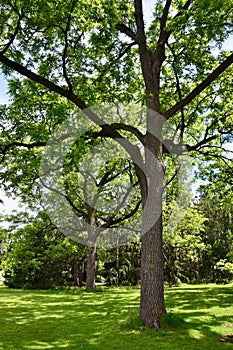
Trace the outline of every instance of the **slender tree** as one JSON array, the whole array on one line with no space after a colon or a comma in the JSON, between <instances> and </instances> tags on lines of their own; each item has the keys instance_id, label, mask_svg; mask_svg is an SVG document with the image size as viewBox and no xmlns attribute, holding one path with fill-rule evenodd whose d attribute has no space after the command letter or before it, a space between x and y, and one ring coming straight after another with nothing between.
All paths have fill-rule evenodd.
<instances>
[{"instance_id":1,"label":"slender tree","mask_svg":"<svg viewBox=\"0 0 233 350\"><path fill-rule=\"evenodd\" d=\"M56 94L59 98L55 104L68 99L68 105L85 111L87 118L100 125L100 130L93 136L124 140L125 147L130 154L138 154L138 148L127 139L126 131L135 136L145 150L145 160L135 166L141 190L143 212L142 217L143 230L141 262L141 303L140 316L144 324L159 329L161 318L165 312L163 278L162 227L162 196L164 172L164 154L168 151L178 153L187 152L194 156L208 147L221 155L221 148L232 129L232 121L230 117L230 77L233 54L221 51L221 45L230 33L232 22L231 4L220 0L214 2L195 0L176 0L156 1L153 12L153 18L148 28L146 21L141 0L129 1L66 1L40 1L34 2L9 0L1 3L1 47L0 60L4 74L16 72L28 79L20 80L17 75L13 77L11 89L13 102L11 111L5 111L8 122L23 88L26 101L31 92L24 87L31 84L33 93L42 89L47 107ZM148 107L146 126L143 132L130 123L130 119L117 123L103 123L93 111L87 107L97 103L122 101L126 102L133 101L143 103ZM23 139L17 134L9 136L6 121L2 126L5 138L2 143L2 151L6 160L12 149L19 149L23 147L30 152L32 148L44 145L44 140L30 133ZM169 120L176 127L164 148L162 142L162 120ZM33 115L38 122L41 116L45 117L47 111L43 108L41 114L29 107L27 115ZM25 130L27 124L20 123L18 130ZM47 113L47 125L51 123ZM159 118L157 114L162 115L164 119ZM62 121L57 118L56 124Z\"/></svg>"}]
</instances>

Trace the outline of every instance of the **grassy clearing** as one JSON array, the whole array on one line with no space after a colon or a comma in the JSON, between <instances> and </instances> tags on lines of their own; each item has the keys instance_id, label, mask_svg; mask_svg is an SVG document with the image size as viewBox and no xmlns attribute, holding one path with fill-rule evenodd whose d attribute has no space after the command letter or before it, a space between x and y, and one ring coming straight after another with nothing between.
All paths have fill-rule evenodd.
<instances>
[{"instance_id":1,"label":"grassy clearing","mask_svg":"<svg viewBox=\"0 0 233 350\"><path fill-rule=\"evenodd\" d=\"M213 350L233 348L232 344L218 342L221 335L233 333L233 284L224 286L216 285L196 285L192 286L184 285L180 287L166 289L166 303L169 313L163 321L164 330L160 333L142 326L138 319L139 303L139 288L120 288L102 289L89 293L79 289L44 291L11 290L4 287L0 288L1 319L0 324L0 350L49 349L64 349L87 350L120 349L125 350L170 349L175 350L204 349Z\"/></svg>"}]
</instances>

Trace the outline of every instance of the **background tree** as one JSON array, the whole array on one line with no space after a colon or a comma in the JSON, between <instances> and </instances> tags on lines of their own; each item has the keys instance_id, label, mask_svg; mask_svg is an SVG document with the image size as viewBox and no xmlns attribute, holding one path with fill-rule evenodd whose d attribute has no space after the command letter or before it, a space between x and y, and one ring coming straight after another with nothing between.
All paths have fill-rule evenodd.
<instances>
[{"instance_id":1,"label":"background tree","mask_svg":"<svg viewBox=\"0 0 233 350\"><path fill-rule=\"evenodd\" d=\"M77 285L81 286L83 281L83 265L87 252L87 248L66 237L52 224L47 215L43 213L39 213L37 217L33 219L31 224L26 225L13 231L10 227L8 231L8 236L5 242L7 248L1 255L2 261L1 266L4 272L4 283L8 286L14 288L50 288L55 286L68 285Z\"/></svg>"},{"instance_id":2,"label":"background tree","mask_svg":"<svg viewBox=\"0 0 233 350\"><path fill-rule=\"evenodd\" d=\"M232 158L227 159L225 156L221 159L217 159L211 154L209 160L206 165L201 167L200 174L205 183L200 186L200 197L198 200L197 205L203 213L208 219L205 224L204 236L203 237L205 243L209 245L209 250L204 254L203 265L201 271L204 279L208 281L228 281L232 279L232 267L233 231L232 219L233 215L232 186ZM232 152L229 150L228 154Z\"/></svg>"},{"instance_id":3,"label":"background tree","mask_svg":"<svg viewBox=\"0 0 233 350\"><path fill-rule=\"evenodd\" d=\"M128 245L117 246L111 249L100 250L98 254L98 271L97 269L98 276L100 276L102 281L109 285L138 285L140 281L140 271L141 249L141 243L139 238L133 242L126 244Z\"/></svg>"},{"instance_id":4,"label":"background tree","mask_svg":"<svg viewBox=\"0 0 233 350\"><path fill-rule=\"evenodd\" d=\"M176 203L172 202L165 205L164 212L164 245L165 267L165 280L172 285L182 282L187 283L191 283L198 280L200 277L200 268L204 261L203 256L208 247L204 242L205 228L205 223L208 219L204 217L202 213L195 206L189 206L187 210L181 207L176 208L177 215L182 217L182 211L186 211L184 217L179 220L179 224L174 227L166 225L173 207L178 205Z\"/></svg>"},{"instance_id":5,"label":"background tree","mask_svg":"<svg viewBox=\"0 0 233 350\"><path fill-rule=\"evenodd\" d=\"M60 165L52 159L48 160L53 164L48 166L48 162L46 157L46 165L44 171L40 172L39 179L43 186L50 190L51 195L47 195L45 207L54 220L58 227L63 229L64 232L84 244L91 246L87 256L87 281L86 286L88 290L94 290L95 284L96 250L97 246L108 246L115 245L116 241L116 237L118 237L118 245L128 242L133 235L129 233L130 229L135 231L136 229L130 221L131 217L136 213L141 203L140 194L135 190L138 186L138 181L136 176L129 161L123 157L122 150L118 150L113 144L112 140L102 142L94 140L90 134L97 132L89 130L88 134L85 134L73 145L64 162ZM69 204L67 211L63 201L59 202L61 197L65 198ZM120 233L121 228L120 224L127 222L127 229ZM52 149L49 153L53 158L57 151L57 145L55 141L56 146L56 150ZM74 220L73 211L76 215ZM75 220L75 225L71 224ZM115 227L117 232L113 231ZM69 211L71 206L72 212Z\"/></svg>"},{"instance_id":6,"label":"background tree","mask_svg":"<svg viewBox=\"0 0 233 350\"><path fill-rule=\"evenodd\" d=\"M154 16L149 28L145 30L145 22L141 0L135 0L134 7L131 1L120 1L116 3L93 1L78 2L74 0L65 2L39 1L35 3L9 1L1 6L2 13L0 22L1 36L1 47L0 60L4 74L8 74L15 71L33 81L29 83L27 79L21 81L15 76L12 84L24 87L28 84L32 86L33 96L36 90L43 91L44 104L49 106L49 99L56 100L57 105L66 99L69 108L85 110L87 106L108 101L140 101L148 107L146 128L143 133L125 120L120 124L102 123L97 137L123 138L131 155L139 150L125 138L124 129L135 136L145 149L144 174L139 167L135 166L141 189L143 212L143 230L141 260L141 307L140 316L144 324L159 328L161 316L165 313L163 282L162 217L162 195L164 172L163 155L166 150L161 144L162 124L157 113L161 114L175 126L175 132L170 131L168 151L179 154L188 151L195 158L201 153L204 158L207 146L215 149L217 158L221 155L221 146L232 136L231 101L230 81L233 55L220 50L221 44L231 32L232 20L231 4L223 1L210 2L197 0L179 0L156 1L154 9ZM30 153L33 147L40 146L39 133L28 135L23 139L13 132L15 125L5 123L1 126L4 136L2 148L6 163L13 159L10 155L13 149L17 152L22 147ZM32 106L26 115L36 119L38 127L42 118L44 124L52 125L45 107L39 112L32 113ZM99 119L90 109L85 113L93 122ZM11 91L13 104L18 100L17 89ZM14 110L2 112L8 122ZM23 129L28 126L20 121L19 130ZM10 178L15 179L15 174L8 171ZM18 160L23 156L19 151ZM11 183L18 186L14 179ZM214 52L216 45L220 49ZM53 131L47 127L47 133ZM32 160L36 156L32 151ZM21 166L25 166L24 157ZM42 142L45 134L41 134ZM56 118L57 123L62 121Z\"/></svg>"}]
</instances>

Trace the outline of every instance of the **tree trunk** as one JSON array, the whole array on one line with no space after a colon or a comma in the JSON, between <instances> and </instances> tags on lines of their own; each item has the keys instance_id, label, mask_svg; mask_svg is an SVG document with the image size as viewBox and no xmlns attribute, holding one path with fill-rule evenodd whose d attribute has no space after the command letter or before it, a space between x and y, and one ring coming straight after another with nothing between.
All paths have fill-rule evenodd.
<instances>
[{"instance_id":1,"label":"tree trunk","mask_svg":"<svg viewBox=\"0 0 233 350\"><path fill-rule=\"evenodd\" d=\"M74 285L75 286L79 286L80 288L81 284L80 286L79 273L79 266L77 262L78 261L74 261L73 263L72 272L72 277Z\"/></svg>"},{"instance_id":2,"label":"tree trunk","mask_svg":"<svg viewBox=\"0 0 233 350\"><path fill-rule=\"evenodd\" d=\"M116 267L117 275L117 279L116 284L118 288L119 284L119 240L117 237L116 246Z\"/></svg>"},{"instance_id":3,"label":"tree trunk","mask_svg":"<svg viewBox=\"0 0 233 350\"><path fill-rule=\"evenodd\" d=\"M140 313L140 317L144 324L154 328L159 329L160 325L161 317L166 313L164 301L163 265L162 247L161 222L161 217L156 223L142 238L142 246L141 269L141 290Z\"/></svg>"},{"instance_id":4,"label":"tree trunk","mask_svg":"<svg viewBox=\"0 0 233 350\"><path fill-rule=\"evenodd\" d=\"M84 269L84 262L76 261L73 262L72 271L72 277L74 285L74 286L81 287L82 287L84 278L83 279Z\"/></svg>"},{"instance_id":5,"label":"tree trunk","mask_svg":"<svg viewBox=\"0 0 233 350\"><path fill-rule=\"evenodd\" d=\"M144 324L159 330L160 326L161 317L166 313L164 299L164 281L163 268L164 264L163 259L162 225L162 213L153 226L148 229L146 233L142 236L141 268L141 290L140 313L140 317ZM143 222L151 222L150 212L147 209L143 214ZM145 225L147 228L147 223Z\"/></svg>"},{"instance_id":6,"label":"tree trunk","mask_svg":"<svg viewBox=\"0 0 233 350\"><path fill-rule=\"evenodd\" d=\"M86 288L89 292L95 289L95 284L96 264L96 241L94 229L95 220L94 215L94 210L92 207L88 207L88 223L89 221L88 230L88 239L89 243L93 245L90 249L87 255L87 271Z\"/></svg>"},{"instance_id":7,"label":"tree trunk","mask_svg":"<svg viewBox=\"0 0 233 350\"><path fill-rule=\"evenodd\" d=\"M166 312L164 300L163 250L162 231L162 198L164 171L164 167L162 157L162 146L158 133L161 128L161 120L149 112L148 117L148 131L145 148L145 159L147 184L147 188L141 188L142 192L143 211L142 216L142 241L141 264L141 290L140 313L140 317L144 324L159 330L161 318ZM156 129L156 138L155 136Z\"/></svg>"},{"instance_id":8,"label":"tree trunk","mask_svg":"<svg viewBox=\"0 0 233 350\"><path fill-rule=\"evenodd\" d=\"M94 245L94 246L90 248L90 250L87 255L87 274L86 285L86 289L89 291L91 291L95 289L95 283L96 265L96 245Z\"/></svg>"}]
</instances>

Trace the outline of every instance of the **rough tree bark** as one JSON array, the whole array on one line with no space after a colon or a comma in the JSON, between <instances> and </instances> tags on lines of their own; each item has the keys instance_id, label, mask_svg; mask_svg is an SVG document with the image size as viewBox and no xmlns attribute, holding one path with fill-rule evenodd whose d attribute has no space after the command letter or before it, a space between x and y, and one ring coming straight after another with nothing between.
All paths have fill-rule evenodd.
<instances>
[{"instance_id":1,"label":"rough tree bark","mask_svg":"<svg viewBox=\"0 0 233 350\"><path fill-rule=\"evenodd\" d=\"M95 284L96 264L96 246L95 227L94 208L88 206L88 244L92 244L93 245L90 249L87 255L87 273L86 288L89 292L90 291L94 290L96 286Z\"/></svg>"},{"instance_id":2,"label":"rough tree bark","mask_svg":"<svg viewBox=\"0 0 233 350\"><path fill-rule=\"evenodd\" d=\"M96 265L96 246L94 243L94 246L90 248L90 250L87 255L87 272L86 289L89 291L91 291L95 289L95 283Z\"/></svg>"},{"instance_id":3,"label":"rough tree bark","mask_svg":"<svg viewBox=\"0 0 233 350\"><path fill-rule=\"evenodd\" d=\"M76 261L73 263L72 270L72 277L74 285L75 286L79 286L79 287L81 286L79 278L80 273L79 272L79 266L77 262Z\"/></svg>"},{"instance_id":4,"label":"rough tree bark","mask_svg":"<svg viewBox=\"0 0 233 350\"><path fill-rule=\"evenodd\" d=\"M162 316L166 313L164 297L163 258L162 229L162 193L164 172L161 137L162 123L162 119L159 114L160 110L159 91L161 66L165 58L164 51L164 43L165 37L160 36L157 47L153 54L147 45L144 25L142 4L142 0L135 0L135 15L137 27L137 33L142 71L147 93L147 106L149 109L147 113L147 131L145 139L145 161L146 177L147 183L145 188L141 186L143 208L142 221L142 236L141 269L141 288L140 317L144 324L154 328L159 329ZM169 0L164 17L162 20L166 21L170 3Z\"/></svg>"},{"instance_id":5,"label":"rough tree bark","mask_svg":"<svg viewBox=\"0 0 233 350\"><path fill-rule=\"evenodd\" d=\"M144 324L159 330L161 317L166 313L164 298L163 257L162 222L162 198L164 171L162 156L162 145L159 139L155 139L150 133L153 129L157 130L161 129L161 120L152 113L148 112L148 133L146 141L145 157L147 184L147 189L142 188L143 204L142 225L143 229L142 236L141 269L141 290L140 313L140 317Z\"/></svg>"}]
</instances>

